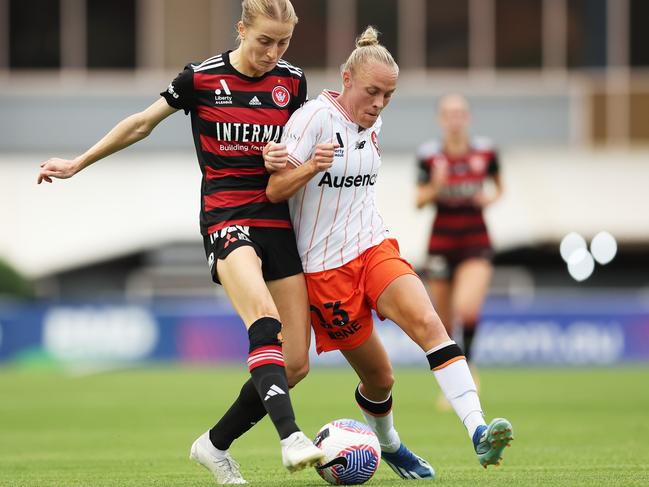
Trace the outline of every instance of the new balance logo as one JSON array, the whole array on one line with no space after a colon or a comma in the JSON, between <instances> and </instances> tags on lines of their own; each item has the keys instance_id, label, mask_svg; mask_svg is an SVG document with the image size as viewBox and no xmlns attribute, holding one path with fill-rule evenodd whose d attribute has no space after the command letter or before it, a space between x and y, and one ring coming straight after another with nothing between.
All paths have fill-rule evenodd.
<instances>
[{"instance_id":1,"label":"new balance logo","mask_svg":"<svg viewBox=\"0 0 649 487\"><path fill-rule=\"evenodd\" d=\"M272 397L276 396L277 395L285 395L286 393L279 387L277 385L273 384L269 389L266 394L264 401L266 401Z\"/></svg>"},{"instance_id":2,"label":"new balance logo","mask_svg":"<svg viewBox=\"0 0 649 487\"><path fill-rule=\"evenodd\" d=\"M260 106L261 104L261 103L256 95L250 100L249 105L252 106Z\"/></svg>"}]
</instances>

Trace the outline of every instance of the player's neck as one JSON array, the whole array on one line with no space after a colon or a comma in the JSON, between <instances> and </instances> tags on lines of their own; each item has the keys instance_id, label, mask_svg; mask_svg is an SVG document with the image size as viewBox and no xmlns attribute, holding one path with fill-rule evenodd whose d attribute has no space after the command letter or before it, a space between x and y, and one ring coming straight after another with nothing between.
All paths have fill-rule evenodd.
<instances>
[{"instance_id":1,"label":"player's neck","mask_svg":"<svg viewBox=\"0 0 649 487\"><path fill-rule=\"evenodd\" d=\"M265 73L256 71L255 71L253 67L248 63L243 55L242 55L240 46L238 48L230 52L229 57L230 65L236 70L240 73L246 76L253 78L261 76Z\"/></svg>"},{"instance_id":2,"label":"player's neck","mask_svg":"<svg viewBox=\"0 0 649 487\"><path fill-rule=\"evenodd\" d=\"M469 143L468 138L463 136L457 137L447 137L444 141L444 151L448 154L452 156L457 155L462 155L466 153L469 149Z\"/></svg>"},{"instance_id":3,"label":"player's neck","mask_svg":"<svg viewBox=\"0 0 649 487\"><path fill-rule=\"evenodd\" d=\"M364 127L355 119L354 112L351 105L348 100L348 99L345 95L345 90L335 99L338 103L345 111L350 118L352 122L358 126L358 132L365 130L370 127Z\"/></svg>"}]
</instances>

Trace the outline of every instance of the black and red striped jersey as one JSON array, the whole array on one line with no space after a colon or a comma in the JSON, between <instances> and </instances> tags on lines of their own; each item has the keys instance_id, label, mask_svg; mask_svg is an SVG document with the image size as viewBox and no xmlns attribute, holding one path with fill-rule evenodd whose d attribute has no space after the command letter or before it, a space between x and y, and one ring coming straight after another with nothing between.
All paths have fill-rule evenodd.
<instances>
[{"instance_id":1,"label":"black and red striped jersey","mask_svg":"<svg viewBox=\"0 0 649 487\"><path fill-rule=\"evenodd\" d=\"M430 141L421 145L417 153L418 175L418 183L424 184L430 181L436 168L448 172L448 182L437 196L437 206L472 206L471 199L482 190L484 180L488 177L495 176L499 171L498 155L490 140L483 137L476 137L471 139L468 150L465 154L452 156L445 152L442 145L436 141Z\"/></svg>"},{"instance_id":2,"label":"black and red striped jersey","mask_svg":"<svg viewBox=\"0 0 649 487\"><path fill-rule=\"evenodd\" d=\"M486 178L496 176L500 171L497 152L490 141L483 137L471 138L469 149L465 154L452 156L446 153L440 143L433 141L422 144L417 153L418 175L418 184L425 184L431 180L436 169L448 172L447 183L440 191L436 198L436 213L429 243L429 253L462 252L473 249L490 248L491 245L484 219L483 209L473 203L473 199L482 189Z\"/></svg>"},{"instance_id":3,"label":"black and red striped jersey","mask_svg":"<svg viewBox=\"0 0 649 487\"><path fill-rule=\"evenodd\" d=\"M188 64L161 94L171 107L183 110L190 115L196 152L202 173L200 227L202 235L207 235L223 228L235 225L262 227L291 228L287 202L276 204L268 201L265 192L269 177L264 165L262 151L267 142L280 140L284 126L290 117L307 99L306 79L301 70L281 59L271 71L259 77L250 77L238 72L229 62L230 50L197 64Z\"/></svg>"}]
</instances>

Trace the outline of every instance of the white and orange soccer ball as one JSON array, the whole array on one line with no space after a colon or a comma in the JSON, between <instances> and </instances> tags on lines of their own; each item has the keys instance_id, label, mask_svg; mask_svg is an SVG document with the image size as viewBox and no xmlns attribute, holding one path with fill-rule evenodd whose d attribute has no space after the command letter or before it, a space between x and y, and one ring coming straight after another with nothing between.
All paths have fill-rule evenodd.
<instances>
[{"instance_id":1,"label":"white and orange soccer ball","mask_svg":"<svg viewBox=\"0 0 649 487\"><path fill-rule=\"evenodd\" d=\"M314 443L325 452L325 458L315 466L316 470L322 478L331 484L338 485L352 485L361 484L369 480L375 473L380 463L381 451L378 439L369 426L356 420L348 419L338 419L324 425L317 434Z\"/></svg>"}]
</instances>

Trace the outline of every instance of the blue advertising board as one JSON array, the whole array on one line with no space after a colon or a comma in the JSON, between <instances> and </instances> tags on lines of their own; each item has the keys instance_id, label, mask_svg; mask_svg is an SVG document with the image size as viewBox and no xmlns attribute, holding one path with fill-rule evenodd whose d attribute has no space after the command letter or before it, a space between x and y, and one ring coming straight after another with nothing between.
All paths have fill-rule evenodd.
<instances>
[{"instance_id":1,"label":"blue advertising board","mask_svg":"<svg viewBox=\"0 0 649 487\"><path fill-rule=\"evenodd\" d=\"M149 304L117 303L5 303L0 305L0 364L36 358L64 364L92 363L125 365L147 361L178 361L190 363L245 363L248 347L247 332L231 307L208 301L185 300ZM537 297L525 303L493 298L487 302L475 342L474 354L477 363L497 365L540 364L559 365L609 365L627 362L649 362L649 303L637 296L619 296L563 295L554 297ZM394 364L411 365L425 365L426 361L421 351L393 322L374 320ZM345 361L336 351L316 357L312 350L314 364L337 365Z\"/></svg>"}]
</instances>

